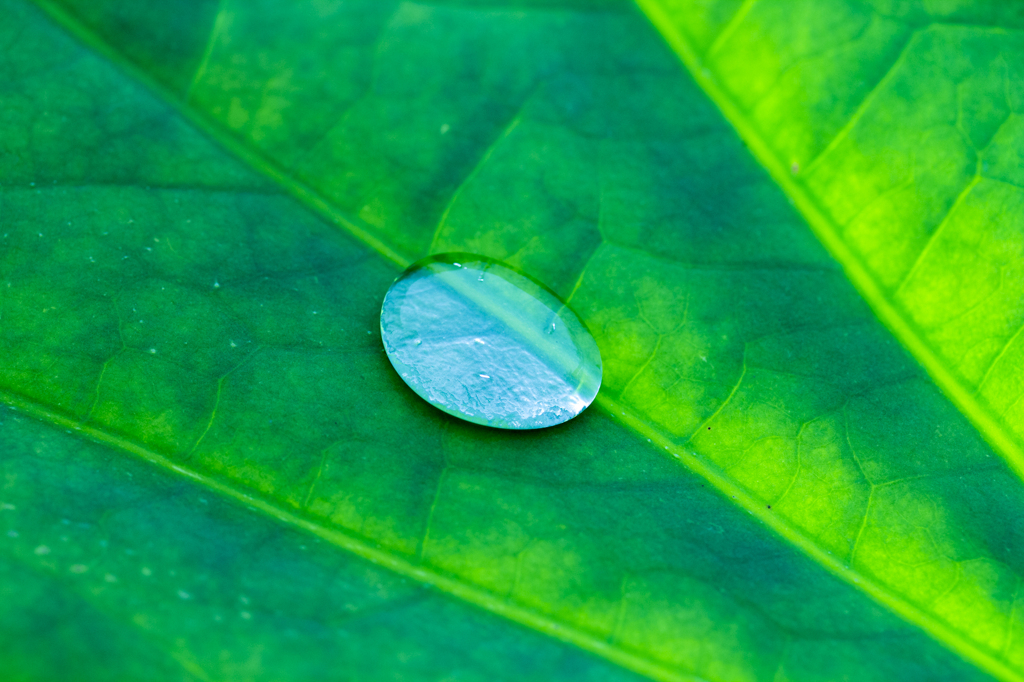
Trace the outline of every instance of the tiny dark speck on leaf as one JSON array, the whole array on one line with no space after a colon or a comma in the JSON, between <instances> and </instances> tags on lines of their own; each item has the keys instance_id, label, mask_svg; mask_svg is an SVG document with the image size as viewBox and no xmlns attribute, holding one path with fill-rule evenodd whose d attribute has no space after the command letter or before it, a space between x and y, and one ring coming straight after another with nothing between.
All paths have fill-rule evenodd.
<instances>
[{"instance_id":1,"label":"tiny dark speck on leaf","mask_svg":"<svg viewBox=\"0 0 1024 682\"><path fill-rule=\"evenodd\" d=\"M767 508L770 509L771 509L771 505L767 505Z\"/></svg>"}]
</instances>

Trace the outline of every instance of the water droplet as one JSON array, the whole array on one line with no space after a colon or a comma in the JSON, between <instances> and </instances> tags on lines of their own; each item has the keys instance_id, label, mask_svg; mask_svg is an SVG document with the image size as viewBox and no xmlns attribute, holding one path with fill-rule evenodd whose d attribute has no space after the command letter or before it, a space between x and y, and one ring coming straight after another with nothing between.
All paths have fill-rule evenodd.
<instances>
[{"instance_id":1,"label":"water droplet","mask_svg":"<svg viewBox=\"0 0 1024 682\"><path fill-rule=\"evenodd\" d=\"M535 429L562 423L578 415L593 402L601 383L602 367L598 344L577 316L548 289L508 266L487 258L462 253L434 256L415 263L396 280L385 297L381 313L381 331L386 353L401 377L421 397L447 413L478 424L507 429Z\"/></svg>"}]
</instances>

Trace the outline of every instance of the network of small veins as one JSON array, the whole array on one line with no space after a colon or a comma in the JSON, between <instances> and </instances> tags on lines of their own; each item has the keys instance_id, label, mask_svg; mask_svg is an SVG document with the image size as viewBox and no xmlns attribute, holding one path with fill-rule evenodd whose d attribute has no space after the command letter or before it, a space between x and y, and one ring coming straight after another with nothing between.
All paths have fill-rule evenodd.
<instances>
[{"instance_id":1,"label":"network of small veins","mask_svg":"<svg viewBox=\"0 0 1024 682\"><path fill-rule=\"evenodd\" d=\"M954 127L976 160L974 175L967 180L958 196L953 199L943 219L930 230L913 264L901 278L892 295L896 300L925 262L932 248L942 235L959 205L983 179L1020 189L1024 189L1010 180L985 175L985 155L1002 130L1017 114L1010 93L1010 70L1006 55L1000 54L994 63L1001 69L1004 115L980 147L965 126L963 83L955 84L957 112ZM849 134L870 109L875 99L912 51L918 38L926 31L945 26L970 26L984 30L1004 28L984 25L954 24L934 21L916 27L910 31L899 53L882 78L861 102L856 111L820 153L803 166L802 174L807 174L829 158L830 154ZM832 46L800 55L783 68L758 102L767 99L779 85L784 75L795 68L831 54L860 40L874 21L882 16L871 7L871 16L854 35ZM976 394L980 394L1001 358L1024 331L1024 319L1018 328L997 339L982 339L962 352L961 357L966 357L975 348L991 340L999 340L1003 345L994 355L982 378L975 387ZM856 224L860 216L873 206L914 183L916 151L912 150L910 168L906 178L880 193L864 205L843 227ZM996 263L1000 280L986 294L943 322L940 326L947 326L968 315L999 294L1005 286L1007 263ZM714 54L742 21L757 0L747 0L708 50L707 57ZM1001 418L1024 399L1023 391L999 411ZM757 101L750 108L756 107Z\"/></svg>"},{"instance_id":2,"label":"network of small veins","mask_svg":"<svg viewBox=\"0 0 1024 682\"><path fill-rule=\"evenodd\" d=\"M862 477L869 487L869 492L867 501L862 516L862 522L855 538L851 549L850 558L851 564L858 548L869 516L870 507L875 491L878 487L888 486L896 484L907 479L895 479L880 483L872 482L869 477L865 474L859 458L849 441L848 426L846 439L850 453ZM647 367L654 361L665 335L660 332L648 321L643 313L642 305L637 301L641 319L657 333L657 339L653 350L648 358L627 382L625 388L620 392L624 394L628 388ZM977 174L980 178L982 167L981 157L986 148L978 149L970 139L962 125L962 113L958 117L957 126L961 133L975 152L977 159ZM801 471L799 451L799 437L798 435L797 454L797 466L792 478L781 496L776 500L775 505L783 500L792 488ZM738 382L733 387L729 394L730 399L735 394L746 371L746 367L745 350L743 366ZM580 277L574 285L570 294L569 301L579 288L579 287L587 267L591 259L588 260L581 272ZM958 572L957 577L949 587L943 594L947 593L955 587L959 579L962 563L972 559L961 559L957 564ZM844 415L844 424L848 423L849 417L845 403L841 409ZM677 375L677 381L681 381L685 379L690 380L682 376L674 367L669 367ZM967 472L963 470L953 473L936 474L939 475L959 475ZM438 228L435 232L435 242L438 233L444 225L443 219L439 224ZM482 161L486 161L494 150L490 148ZM926 478L934 475L923 475L911 477L915 479ZM897 61L897 63L902 60L907 48L906 46ZM602 243L612 243L601 234L601 239ZM807 423L801 425L799 430L802 432ZM1009 113L1007 117L1000 125L1005 125L1006 120L1009 120ZM989 145L996 134L995 132L989 139ZM725 404L724 402L715 413L717 414ZM480 169L475 167L473 175ZM677 328L681 327L685 323L685 319ZM927 533L931 534L929 529L923 529ZM516 123L518 124L520 118L516 117ZM942 595L936 598L936 600L941 599ZM859 118L860 112L858 112L858 116L854 118ZM508 136L506 132L502 137ZM988 470L991 467L983 467ZM1011 113L1013 109L1008 109ZM937 545L933 539L933 544ZM958 85L958 94L960 89Z\"/></svg>"}]
</instances>

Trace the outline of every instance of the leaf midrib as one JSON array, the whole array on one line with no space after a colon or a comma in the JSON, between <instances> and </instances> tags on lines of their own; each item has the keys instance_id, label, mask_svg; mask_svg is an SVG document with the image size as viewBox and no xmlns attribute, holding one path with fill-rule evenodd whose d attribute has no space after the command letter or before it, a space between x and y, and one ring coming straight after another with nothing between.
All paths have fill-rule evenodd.
<instances>
[{"instance_id":1,"label":"leaf midrib","mask_svg":"<svg viewBox=\"0 0 1024 682\"><path fill-rule=\"evenodd\" d=\"M659 0L635 0L680 59L690 74L750 149L755 158L769 173L773 180L794 204L816 236L840 265L848 278L871 309L902 345L912 354L942 391L972 423L986 441L1009 465L1020 479L1024 480L1024 448L989 409L979 401L975 392L966 387L893 303L862 261L842 239L838 227L809 192L794 180L792 173L780 160L711 71L705 67L699 54L660 6ZM831 147L834 141L803 170L808 171L820 161ZM865 101L869 101L882 83L878 83ZM849 122L836 138L844 136L849 128ZM906 45L897 62L906 54Z\"/></svg>"},{"instance_id":2,"label":"leaf midrib","mask_svg":"<svg viewBox=\"0 0 1024 682\"><path fill-rule=\"evenodd\" d=\"M76 420L17 394L0 391L0 400L41 421L63 428L139 457L159 467L185 477L289 525L300 528L351 553L537 631L594 653L623 667L657 680L699 680L627 651L572 626L500 599L488 592L413 563L336 528L327 527L207 475L180 466L172 460L122 436ZM792 524L765 509L762 503L729 479L710 462L683 448L630 409L600 393L594 403L631 430L666 452L825 569L921 629L959 655L1000 679L1024 682L1024 677L931 615L845 564ZM261 173L309 209L339 227L402 270L412 261L332 204L321 193L290 175L281 165L247 145L218 122L195 109L52 0L30 0L62 28L158 96L162 102L249 167ZM884 298L871 276L836 235L820 208L789 178L764 141L740 115L739 110L709 74L701 74L699 57L657 4L657 0L635 0L681 58L693 78L750 147L753 154L794 203L873 309L875 300L888 305L888 318L879 309L874 312L889 326L889 316L914 332ZM898 339L920 359L915 346L894 331ZM1018 474L1024 471L1024 451L1019 456ZM921 348L928 348L914 335Z\"/></svg>"}]
</instances>

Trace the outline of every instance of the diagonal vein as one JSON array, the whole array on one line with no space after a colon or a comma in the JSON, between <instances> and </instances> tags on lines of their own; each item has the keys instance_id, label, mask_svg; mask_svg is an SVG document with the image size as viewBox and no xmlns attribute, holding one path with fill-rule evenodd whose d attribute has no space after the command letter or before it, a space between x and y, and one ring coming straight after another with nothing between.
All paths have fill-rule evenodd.
<instances>
[{"instance_id":1,"label":"diagonal vein","mask_svg":"<svg viewBox=\"0 0 1024 682\"><path fill-rule=\"evenodd\" d=\"M191 101L197 84L202 80L206 72L214 49L217 41L224 32L228 21L225 12L225 0L219 0L219 4L213 25L211 29L199 64L189 84L185 98L186 103Z\"/></svg>"},{"instance_id":2,"label":"diagonal vein","mask_svg":"<svg viewBox=\"0 0 1024 682\"><path fill-rule=\"evenodd\" d=\"M490 160L497 148L501 146L521 123L524 109L533 95L527 95L512 118L503 128L498 135L485 150L474 166L459 184L446 205L437 223L427 253L433 253L447 223L451 211L458 201L463 191L480 173Z\"/></svg>"},{"instance_id":3,"label":"diagonal vein","mask_svg":"<svg viewBox=\"0 0 1024 682\"><path fill-rule=\"evenodd\" d=\"M820 152L806 163L803 170L804 174L809 174L843 142L869 109L879 94L895 76L899 67L908 57L916 43L920 39L921 31L917 30L912 32L903 45L896 59L882 78L871 90L840 130Z\"/></svg>"},{"instance_id":4,"label":"diagonal vein","mask_svg":"<svg viewBox=\"0 0 1024 682\"><path fill-rule=\"evenodd\" d=\"M899 297L901 293L911 282L927 260L930 253L942 237L960 207L974 190L982 179L980 175L975 175L963 188L947 211L944 218L928 237L925 243L921 248L917 257L894 293L894 298Z\"/></svg>"},{"instance_id":5,"label":"diagonal vein","mask_svg":"<svg viewBox=\"0 0 1024 682\"><path fill-rule=\"evenodd\" d=\"M1001 455L1019 477L1024 478L1024 448L991 411L979 401L976 395L959 380L942 359L927 343L913 325L895 305L859 258L841 238L839 228L804 187L793 178L790 171L779 159L729 95L710 73L703 70L698 55L660 7L657 0L637 0L641 7L680 57L697 83L718 107L759 161L800 212L814 233L844 270L846 275L876 315L910 353L914 356L944 393L973 424L993 449Z\"/></svg>"},{"instance_id":6,"label":"diagonal vein","mask_svg":"<svg viewBox=\"0 0 1024 682\"><path fill-rule=\"evenodd\" d=\"M702 682L700 678L682 673L614 645L603 639L533 610L522 607L496 595L380 547L354 535L279 505L242 487L225 482L195 469L181 465L165 455L121 435L79 420L12 392L0 390L0 402L24 415L131 455L171 474L183 477L204 488L219 494L288 526L302 530L336 547L421 584L452 596L540 633L573 645L654 680L669 682Z\"/></svg>"},{"instance_id":7,"label":"diagonal vein","mask_svg":"<svg viewBox=\"0 0 1024 682\"><path fill-rule=\"evenodd\" d=\"M128 76L146 87L183 118L255 171L262 173L284 191L331 223L345 230L388 260L404 269L410 262L409 258L393 249L358 221L340 210L319 192L291 175L279 164L260 152L248 146L239 138L227 131L219 124L182 101L178 95L137 66L52 0L27 0L40 8L57 24L88 47L125 72Z\"/></svg>"},{"instance_id":8,"label":"diagonal vein","mask_svg":"<svg viewBox=\"0 0 1024 682\"><path fill-rule=\"evenodd\" d=\"M657 0L636 0L641 9L679 57L695 81L722 113L757 159L802 215L816 236L843 268L846 275L877 316L901 343L920 363L939 387L1019 476L1024 477L1024 449L993 414L958 379L892 302L865 266L841 238L839 228L804 187L799 184L726 90L704 66L698 54ZM873 583L821 550L812 540L793 534L800 532L789 528L776 528L778 532L846 581L851 582L904 618L914 623L965 658L996 677L1006 680L1024 680L1024 676L1009 667L990 652L880 584ZM774 519L757 505L753 514Z\"/></svg>"},{"instance_id":9,"label":"diagonal vein","mask_svg":"<svg viewBox=\"0 0 1024 682\"><path fill-rule=\"evenodd\" d=\"M720 50L733 34L749 13L752 8L756 4L757 0L745 0L742 4L734 13L724 28L716 37L710 46L707 50L707 55L712 55Z\"/></svg>"},{"instance_id":10,"label":"diagonal vein","mask_svg":"<svg viewBox=\"0 0 1024 682\"><path fill-rule=\"evenodd\" d=\"M813 538L782 516L777 514L741 486L729 479L725 473L697 452L687 450L628 408L603 395L598 395L597 403L619 421L637 433L650 439L653 445L663 450L690 470L699 475L770 529L831 573L886 607L904 620L915 625L965 658L999 679L1020 682L1024 679L1020 674L943 622L897 594L883 584L859 572L848 562L826 550Z\"/></svg>"}]
</instances>

